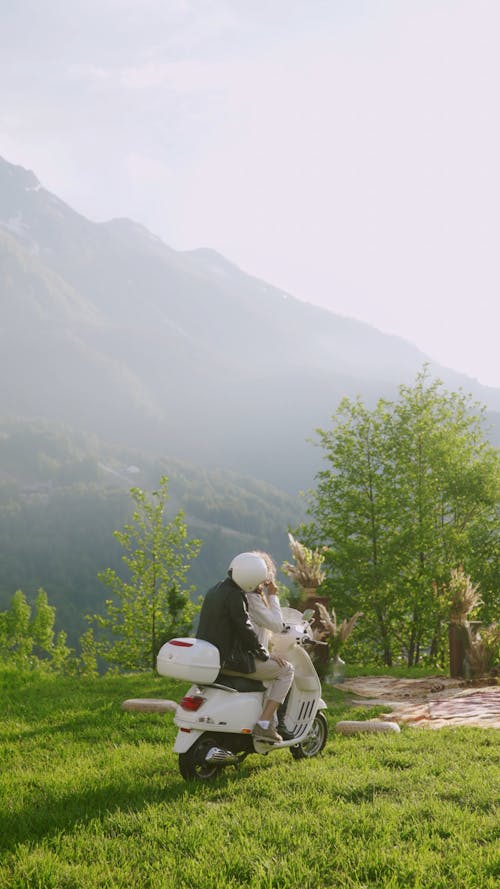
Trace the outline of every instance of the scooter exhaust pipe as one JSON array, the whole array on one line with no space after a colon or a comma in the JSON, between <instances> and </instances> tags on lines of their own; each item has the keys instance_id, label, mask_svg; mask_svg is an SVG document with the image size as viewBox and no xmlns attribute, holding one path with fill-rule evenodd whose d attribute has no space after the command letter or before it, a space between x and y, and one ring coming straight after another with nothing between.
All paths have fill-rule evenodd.
<instances>
[{"instance_id":1,"label":"scooter exhaust pipe","mask_svg":"<svg viewBox=\"0 0 500 889\"><path fill-rule=\"evenodd\" d=\"M222 748L212 747L207 753L205 759L206 763L225 765L240 763L238 757L230 751Z\"/></svg>"}]
</instances>

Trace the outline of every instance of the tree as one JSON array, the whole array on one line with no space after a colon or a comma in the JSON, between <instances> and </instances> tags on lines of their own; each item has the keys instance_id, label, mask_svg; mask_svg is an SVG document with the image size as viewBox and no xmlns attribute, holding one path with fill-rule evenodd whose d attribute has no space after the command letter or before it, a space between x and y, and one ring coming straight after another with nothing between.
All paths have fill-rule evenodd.
<instances>
[{"instance_id":1,"label":"tree","mask_svg":"<svg viewBox=\"0 0 500 889\"><path fill-rule=\"evenodd\" d=\"M93 627L89 627L80 638L80 647L81 651L78 665L80 674L84 676L92 677L98 675L98 647L94 635Z\"/></svg>"},{"instance_id":2,"label":"tree","mask_svg":"<svg viewBox=\"0 0 500 889\"><path fill-rule=\"evenodd\" d=\"M30 628L31 607L28 603L24 594L21 590L17 590L13 595L8 609L2 622L3 630L2 648L6 659L16 662L19 666L30 665L31 656L33 648L33 640Z\"/></svg>"},{"instance_id":3,"label":"tree","mask_svg":"<svg viewBox=\"0 0 500 889\"><path fill-rule=\"evenodd\" d=\"M30 631L33 642L38 649L44 652L51 652L54 646L54 634L55 608L49 605L47 595L44 589L39 588L35 601L35 613L30 622Z\"/></svg>"},{"instance_id":4,"label":"tree","mask_svg":"<svg viewBox=\"0 0 500 889\"><path fill-rule=\"evenodd\" d=\"M105 601L106 615L94 615L93 619L106 635L99 640L98 652L110 663L125 669L155 668L157 652L162 643L176 634L188 634L196 609L190 598L191 589L185 589L186 577L192 559L198 554L201 544L197 539L189 540L183 513L179 511L171 521L167 521L165 516L168 500L168 478L162 475L158 489L149 497L139 488L131 488L130 493L135 506L131 523L125 525L122 531L114 531L115 536L125 551L122 559L127 569L127 579L121 578L114 569L107 569L98 575L100 580L112 590L113 598Z\"/></svg>"},{"instance_id":5,"label":"tree","mask_svg":"<svg viewBox=\"0 0 500 889\"><path fill-rule=\"evenodd\" d=\"M484 412L465 395L442 390L440 381L431 381L425 368L412 387L401 386L397 402L381 401L370 411L359 401L343 400L334 416L333 430L317 430L328 466L317 474L317 489L310 493L308 512L312 520L303 532L308 540L328 547L325 563L329 574L325 585L336 607L346 610L363 610L366 617L360 630L369 646L380 653L385 664L390 665L395 655L404 654L409 665L420 663L424 649L434 660L442 647L441 633L442 617L436 602L433 585L443 583L453 567L462 563L480 584L487 608L497 592L491 584L498 570L498 511L500 499L500 459L497 451L486 442L483 427ZM477 543L481 540L481 562L477 556Z\"/></svg>"},{"instance_id":6,"label":"tree","mask_svg":"<svg viewBox=\"0 0 500 889\"><path fill-rule=\"evenodd\" d=\"M66 645L66 633L60 630L54 642L54 626L56 609L48 604L47 594L41 587L37 593L34 605L34 611L21 590L17 590L12 597L8 611L0 612L0 658L6 662L11 662L22 668L36 669L41 668L51 671L62 672L68 667L72 652Z\"/></svg>"}]
</instances>

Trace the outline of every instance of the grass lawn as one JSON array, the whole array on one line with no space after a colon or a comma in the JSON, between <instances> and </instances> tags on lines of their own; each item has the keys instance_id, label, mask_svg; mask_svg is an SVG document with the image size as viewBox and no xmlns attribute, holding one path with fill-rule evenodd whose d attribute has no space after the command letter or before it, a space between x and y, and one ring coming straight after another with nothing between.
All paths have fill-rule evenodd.
<instances>
[{"instance_id":1,"label":"grass lawn","mask_svg":"<svg viewBox=\"0 0 500 889\"><path fill-rule=\"evenodd\" d=\"M294 761L288 751L249 757L237 771L231 767L211 785L188 784L181 779L172 747L176 731L171 716L121 712L120 703L128 697L164 697L178 699L186 685L146 675L85 680L18 675L9 671L0 674L0 888L5 889L211 889L245 887L300 889L378 887L420 887L424 889L498 889L500 877L498 798L500 790L500 732L489 728L405 729L399 734L344 736L333 733L335 721L376 715L377 710L350 708L341 691L327 691L331 734L323 754L312 760Z\"/></svg>"}]
</instances>

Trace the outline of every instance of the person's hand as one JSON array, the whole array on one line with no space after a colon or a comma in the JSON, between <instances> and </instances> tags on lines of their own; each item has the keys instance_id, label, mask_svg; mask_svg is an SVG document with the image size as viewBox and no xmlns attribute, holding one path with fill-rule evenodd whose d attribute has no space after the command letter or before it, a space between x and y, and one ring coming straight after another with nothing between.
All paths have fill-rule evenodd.
<instances>
[{"instance_id":1,"label":"person's hand","mask_svg":"<svg viewBox=\"0 0 500 889\"><path fill-rule=\"evenodd\" d=\"M270 579L264 583L264 588L268 595L276 595L278 590L277 586L274 581L275 580Z\"/></svg>"},{"instance_id":2,"label":"person's hand","mask_svg":"<svg viewBox=\"0 0 500 889\"><path fill-rule=\"evenodd\" d=\"M287 660L281 656L274 654L270 654L270 659L274 660L279 666L284 667L287 665Z\"/></svg>"}]
</instances>

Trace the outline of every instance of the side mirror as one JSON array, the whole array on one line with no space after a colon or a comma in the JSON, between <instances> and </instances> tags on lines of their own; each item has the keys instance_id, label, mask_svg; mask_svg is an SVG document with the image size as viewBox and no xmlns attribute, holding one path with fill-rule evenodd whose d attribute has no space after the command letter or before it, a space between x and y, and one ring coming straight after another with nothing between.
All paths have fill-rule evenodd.
<instances>
[{"instance_id":1,"label":"side mirror","mask_svg":"<svg viewBox=\"0 0 500 889\"><path fill-rule=\"evenodd\" d=\"M303 619L307 621L309 621L313 618L315 613L314 609L306 609L303 613Z\"/></svg>"}]
</instances>

